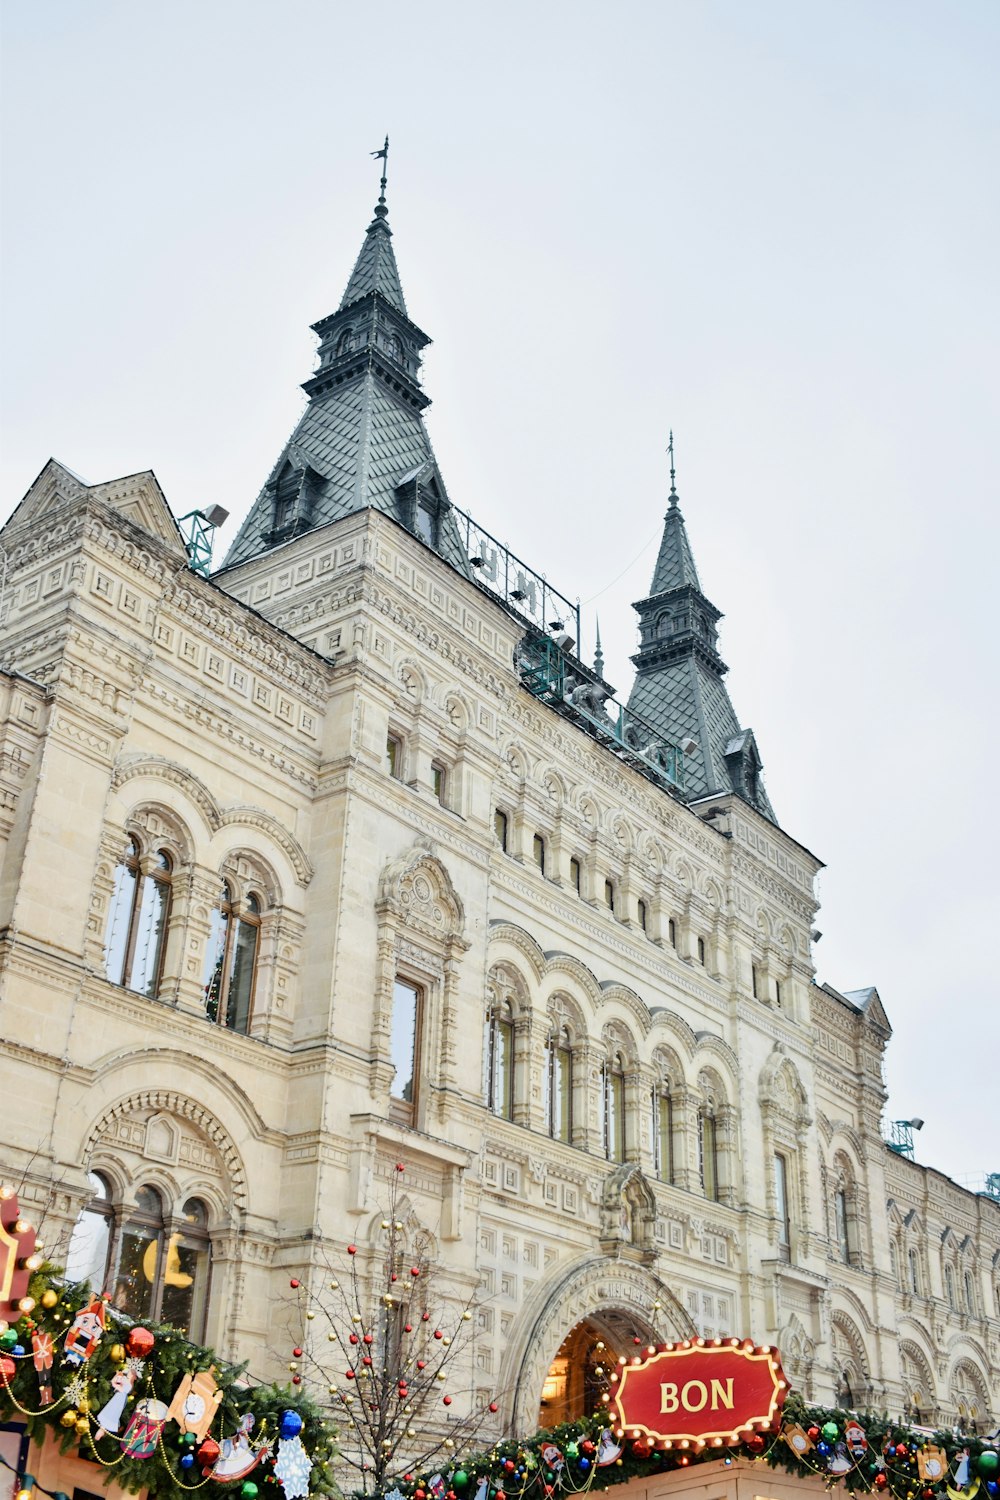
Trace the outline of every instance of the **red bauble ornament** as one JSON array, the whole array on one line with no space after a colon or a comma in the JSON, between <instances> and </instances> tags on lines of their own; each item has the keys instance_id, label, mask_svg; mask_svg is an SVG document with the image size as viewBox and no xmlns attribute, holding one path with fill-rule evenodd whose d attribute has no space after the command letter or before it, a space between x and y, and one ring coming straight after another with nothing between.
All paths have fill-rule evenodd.
<instances>
[{"instance_id":1,"label":"red bauble ornament","mask_svg":"<svg viewBox=\"0 0 1000 1500\"><path fill-rule=\"evenodd\" d=\"M14 1379L17 1372L17 1367L15 1361L8 1356L3 1356L0 1360L0 1371L5 1382L9 1382Z\"/></svg>"},{"instance_id":2,"label":"red bauble ornament","mask_svg":"<svg viewBox=\"0 0 1000 1500\"><path fill-rule=\"evenodd\" d=\"M298 1289L300 1285L300 1280L297 1278L292 1278L289 1284L292 1289Z\"/></svg>"},{"instance_id":3,"label":"red bauble ornament","mask_svg":"<svg viewBox=\"0 0 1000 1500\"><path fill-rule=\"evenodd\" d=\"M357 1252L357 1246L353 1244L349 1244L347 1248L348 1254L354 1256Z\"/></svg>"},{"instance_id":4,"label":"red bauble ornament","mask_svg":"<svg viewBox=\"0 0 1000 1500\"><path fill-rule=\"evenodd\" d=\"M426 1500L426 1493L423 1488L419 1488L414 1491L414 1500Z\"/></svg>"},{"instance_id":5,"label":"red bauble ornament","mask_svg":"<svg viewBox=\"0 0 1000 1500\"><path fill-rule=\"evenodd\" d=\"M504 1467L507 1472L512 1472L515 1470L516 1466L513 1460L507 1459L505 1462Z\"/></svg>"},{"instance_id":6,"label":"red bauble ornament","mask_svg":"<svg viewBox=\"0 0 1000 1500\"><path fill-rule=\"evenodd\" d=\"M408 1323L404 1325L404 1333L412 1333L412 1324Z\"/></svg>"},{"instance_id":7,"label":"red bauble ornament","mask_svg":"<svg viewBox=\"0 0 1000 1500\"><path fill-rule=\"evenodd\" d=\"M928 1486L922 1491L922 1500L933 1500L935 1493L934 1489Z\"/></svg>"},{"instance_id":8,"label":"red bauble ornament","mask_svg":"<svg viewBox=\"0 0 1000 1500\"><path fill-rule=\"evenodd\" d=\"M405 1166L401 1163L396 1163L396 1171L400 1173L405 1172Z\"/></svg>"},{"instance_id":9,"label":"red bauble ornament","mask_svg":"<svg viewBox=\"0 0 1000 1500\"><path fill-rule=\"evenodd\" d=\"M814 1444L820 1438L820 1428L817 1426L810 1426L807 1430L807 1435Z\"/></svg>"},{"instance_id":10,"label":"red bauble ornament","mask_svg":"<svg viewBox=\"0 0 1000 1500\"><path fill-rule=\"evenodd\" d=\"M443 1333L440 1329L435 1330L433 1335L435 1339L439 1340L443 1338Z\"/></svg>"},{"instance_id":11,"label":"red bauble ornament","mask_svg":"<svg viewBox=\"0 0 1000 1500\"><path fill-rule=\"evenodd\" d=\"M152 1353L155 1342L153 1334L148 1330L139 1326L131 1328L126 1339L126 1350L129 1356L136 1358L146 1358Z\"/></svg>"},{"instance_id":12,"label":"red bauble ornament","mask_svg":"<svg viewBox=\"0 0 1000 1500\"><path fill-rule=\"evenodd\" d=\"M203 1472L211 1472L220 1457L220 1445L216 1440L207 1436L196 1449L196 1458Z\"/></svg>"},{"instance_id":13,"label":"red bauble ornament","mask_svg":"<svg viewBox=\"0 0 1000 1500\"><path fill-rule=\"evenodd\" d=\"M368 1367L372 1367L372 1361L371 1357L367 1355L363 1357L362 1362L363 1366Z\"/></svg>"},{"instance_id":14,"label":"red bauble ornament","mask_svg":"<svg viewBox=\"0 0 1000 1500\"><path fill-rule=\"evenodd\" d=\"M292 1351L295 1358L300 1358L303 1353L303 1349L299 1346L295 1346Z\"/></svg>"},{"instance_id":15,"label":"red bauble ornament","mask_svg":"<svg viewBox=\"0 0 1000 1500\"><path fill-rule=\"evenodd\" d=\"M884 1472L880 1471L875 1476L874 1481L874 1485L877 1490L882 1491L887 1488L889 1482L888 1477Z\"/></svg>"},{"instance_id":16,"label":"red bauble ornament","mask_svg":"<svg viewBox=\"0 0 1000 1500\"><path fill-rule=\"evenodd\" d=\"M638 1345L642 1342L636 1335L633 1339L634 1345Z\"/></svg>"},{"instance_id":17,"label":"red bauble ornament","mask_svg":"<svg viewBox=\"0 0 1000 1500\"><path fill-rule=\"evenodd\" d=\"M349 1342L353 1345L357 1345L359 1342L358 1336L355 1333L351 1332L349 1336Z\"/></svg>"},{"instance_id":18,"label":"red bauble ornament","mask_svg":"<svg viewBox=\"0 0 1000 1500\"><path fill-rule=\"evenodd\" d=\"M420 1271L418 1267L411 1267L411 1272L410 1270L411 1277L416 1278L420 1276Z\"/></svg>"},{"instance_id":19,"label":"red bauble ornament","mask_svg":"<svg viewBox=\"0 0 1000 1500\"><path fill-rule=\"evenodd\" d=\"M506 1500L505 1492L501 1489L497 1489L496 1494L496 1500Z\"/></svg>"},{"instance_id":20,"label":"red bauble ornament","mask_svg":"<svg viewBox=\"0 0 1000 1500\"><path fill-rule=\"evenodd\" d=\"M397 1282L398 1278L397 1273L393 1272L390 1277L390 1281L393 1283Z\"/></svg>"},{"instance_id":21,"label":"red bauble ornament","mask_svg":"<svg viewBox=\"0 0 1000 1500\"><path fill-rule=\"evenodd\" d=\"M430 1320L430 1313L426 1311L422 1313L421 1321L426 1322Z\"/></svg>"},{"instance_id":22,"label":"red bauble ornament","mask_svg":"<svg viewBox=\"0 0 1000 1500\"><path fill-rule=\"evenodd\" d=\"M896 1445L894 1452L897 1458L904 1458L907 1456L908 1450L905 1443L900 1443Z\"/></svg>"},{"instance_id":23,"label":"red bauble ornament","mask_svg":"<svg viewBox=\"0 0 1000 1500\"><path fill-rule=\"evenodd\" d=\"M300 1385L302 1382L302 1378L299 1374L292 1375L292 1385Z\"/></svg>"},{"instance_id":24,"label":"red bauble ornament","mask_svg":"<svg viewBox=\"0 0 1000 1500\"><path fill-rule=\"evenodd\" d=\"M419 1360L416 1362L418 1370L423 1370L426 1366L426 1361L422 1360Z\"/></svg>"},{"instance_id":25,"label":"red bauble ornament","mask_svg":"<svg viewBox=\"0 0 1000 1500\"><path fill-rule=\"evenodd\" d=\"M595 1445L592 1440L587 1439L580 1445L582 1452L588 1455L592 1454L595 1450Z\"/></svg>"},{"instance_id":26,"label":"red bauble ornament","mask_svg":"<svg viewBox=\"0 0 1000 1500\"><path fill-rule=\"evenodd\" d=\"M648 1443L641 1438L634 1441L632 1445L632 1451L637 1457L644 1458L648 1456L650 1452L650 1448Z\"/></svg>"},{"instance_id":27,"label":"red bauble ornament","mask_svg":"<svg viewBox=\"0 0 1000 1500\"><path fill-rule=\"evenodd\" d=\"M352 1381L355 1377L355 1371L348 1369L345 1373L345 1378Z\"/></svg>"},{"instance_id":28,"label":"red bauble ornament","mask_svg":"<svg viewBox=\"0 0 1000 1500\"><path fill-rule=\"evenodd\" d=\"M367 1345L371 1345L373 1341L373 1336L370 1334L365 1334L363 1338L363 1342Z\"/></svg>"},{"instance_id":29,"label":"red bauble ornament","mask_svg":"<svg viewBox=\"0 0 1000 1500\"><path fill-rule=\"evenodd\" d=\"M498 1404L495 1402L491 1402L488 1408L490 1412L495 1414L498 1410Z\"/></svg>"},{"instance_id":30,"label":"red bauble ornament","mask_svg":"<svg viewBox=\"0 0 1000 1500\"><path fill-rule=\"evenodd\" d=\"M445 1395L442 1399L444 1405L449 1406L452 1404L452 1399L449 1395Z\"/></svg>"}]
</instances>

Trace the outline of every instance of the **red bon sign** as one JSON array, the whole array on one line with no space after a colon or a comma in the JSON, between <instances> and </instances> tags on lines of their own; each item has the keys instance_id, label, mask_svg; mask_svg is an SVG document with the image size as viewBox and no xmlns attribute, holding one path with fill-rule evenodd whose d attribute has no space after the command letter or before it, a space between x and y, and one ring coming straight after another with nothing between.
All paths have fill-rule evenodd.
<instances>
[{"instance_id":1,"label":"red bon sign","mask_svg":"<svg viewBox=\"0 0 1000 1500\"><path fill-rule=\"evenodd\" d=\"M20 1301L26 1297L32 1269L41 1262L41 1255L35 1255L36 1236L33 1227L21 1218L16 1191L5 1186L0 1188L0 1318L14 1322L26 1309L20 1307Z\"/></svg>"},{"instance_id":2,"label":"red bon sign","mask_svg":"<svg viewBox=\"0 0 1000 1500\"><path fill-rule=\"evenodd\" d=\"M640 1362L619 1367L610 1409L617 1414L619 1435L642 1437L668 1445L679 1443L718 1446L737 1442L752 1432L775 1427L788 1387L782 1372L778 1352L769 1346L757 1347L751 1341L735 1339L659 1346L658 1351Z\"/></svg>"}]
</instances>

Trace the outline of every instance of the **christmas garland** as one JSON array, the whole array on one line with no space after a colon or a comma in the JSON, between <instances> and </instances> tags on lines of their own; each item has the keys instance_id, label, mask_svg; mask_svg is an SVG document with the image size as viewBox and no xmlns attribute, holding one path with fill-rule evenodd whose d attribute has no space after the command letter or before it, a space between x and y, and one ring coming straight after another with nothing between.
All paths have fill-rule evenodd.
<instances>
[{"instance_id":1,"label":"christmas garland","mask_svg":"<svg viewBox=\"0 0 1000 1500\"><path fill-rule=\"evenodd\" d=\"M527 1442L503 1441L484 1452L459 1458L433 1474L403 1474L385 1500L550 1500L707 1462L731 1464L736 1457L755 1460L802 1477L819 1478L827 1488L840 1481L851 1491L884 1495L889 1500L997 1500L999 1459L996 1443L947 1431L916 1431L882 1416L809 1406L793 1392L784 1403L779 1430L754 1434L744 1442L728 1447L724 1458L718 1450L683 1441L666 1451L641 1438L631 1440L609 1427L606 1413L539 1432Z\"/></svg>"},{"instance_id":2,"label":"christmas garland","mask_svg":"<svg viewBox=\"0 0 1000 1500\"><path fill-rule=\"evenodd\" d=\"M104 1470L104 1483L112 1481L133 1492L146 1488L155 1500L177 1500L197 1490L200 1500L258 1500L302 1500L306 1496L338 1493L332 1472L335 1431L311 1398L290 1386L249 1383L245 1365L232 1365L167 1325L135 1325L84 1284L61 1285L44 1266L32 1275L27 1295L18 1301L16 1321L0 1323L0 1419L23 1422L32 1440L40 1444L52 1433L63 1451L73 1447ZM29 1492L35 1485L31 1475L20 1475L20 1490Z\"/></svg>"}]
</instances>

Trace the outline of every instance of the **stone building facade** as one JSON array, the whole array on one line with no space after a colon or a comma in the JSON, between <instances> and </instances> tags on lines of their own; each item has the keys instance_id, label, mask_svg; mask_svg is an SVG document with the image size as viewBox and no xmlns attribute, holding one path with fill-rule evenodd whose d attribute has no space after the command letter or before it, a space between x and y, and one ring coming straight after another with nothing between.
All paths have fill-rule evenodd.
<instances>
[{"instance_id":1,"label":"stone building facade","mask_svg":"<svg viewBox=\"0 0 1000 1500\"><path fill-rule=\"evenodd\" d=\"M50 460L5 527L0 783L0 1089L11 1100L4 1165L52 1246L137 1314L166 1316L266 1375L289 1336L288 1277L321 1278L328 1256L350 1239L376 1257L388 1174L405 1160L407 1231L451 1298L478 1297L469 1373L481 1402L498 1401L497 1429L527 1431L580 1410L594 1343L739 1333L778 1344L791 1380L811 1399L885 1408L914 1420L993 1424L1000 1418L1000 1207L886 1147L882 1063L891 1028L875 989L842 993L815 983L811 952L818 860L776 822L753 733L738 724L724 685L714 608L702 593L675 491L641 628L635 689L624 708L538 593L543 585L451 505L423 426L418 354L427 337L408 319L381 199L339 310L316 325L321 351L306 410L218 574L201 576L152 472L92 485Z\"/></svg>"}]
</instances>

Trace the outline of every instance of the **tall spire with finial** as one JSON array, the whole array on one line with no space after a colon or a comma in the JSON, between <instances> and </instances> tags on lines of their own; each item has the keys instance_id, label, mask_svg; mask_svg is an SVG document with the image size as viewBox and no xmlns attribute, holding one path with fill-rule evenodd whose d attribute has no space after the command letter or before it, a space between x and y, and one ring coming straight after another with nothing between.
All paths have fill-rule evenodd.
<instances>
[{"instance_id":1,"label":"tall spire with finial","mask_svg":"<svg viewBox=\"0 0 1000 1500\"><path fill-rule=\"evenodd\" d=\"M595 653L594 662L594 669L598 677L603 679L604 663L604 657L602 649L599 620L595 615L596 633Z\"/></svg>"},{"instance_id":2,"label":"tall spire with finial","mask_svg":"<svg viewBox=\"0 0 1000 1500\"><path fill-rule=\"evenodd\" d=\"M339 309L312 325L319 339L316 368L303 387L310 401L228 553L225 567L236 566L302 534L369 507L390 515L468 577L471 569L421 415L430 402L420 383L421 353L431 340L407 315L392 243L386 204L388 136L382 148L370 154L381 164L380 195Z\"/></svg>"},{"instance_id":3,"label":"tall spire with finial","mask_svg":"<svg viewBox=\"0 0 1000 1500\"><path fill-rule=\"evenodd\" d=\"M752 731L741 729L723 680L727 669L718 652L717 624L722 615L702 592L677 495L673 431L669 437L670 492L661 544L648 597L634 605L639 616L640 649L631 659L638 670L627 705L676 745L691 742L694 747L685 753L685 793L690 800L735 791L773 822L774 815L761 779L761 763Z\"/></svg>"}]
</instances>

